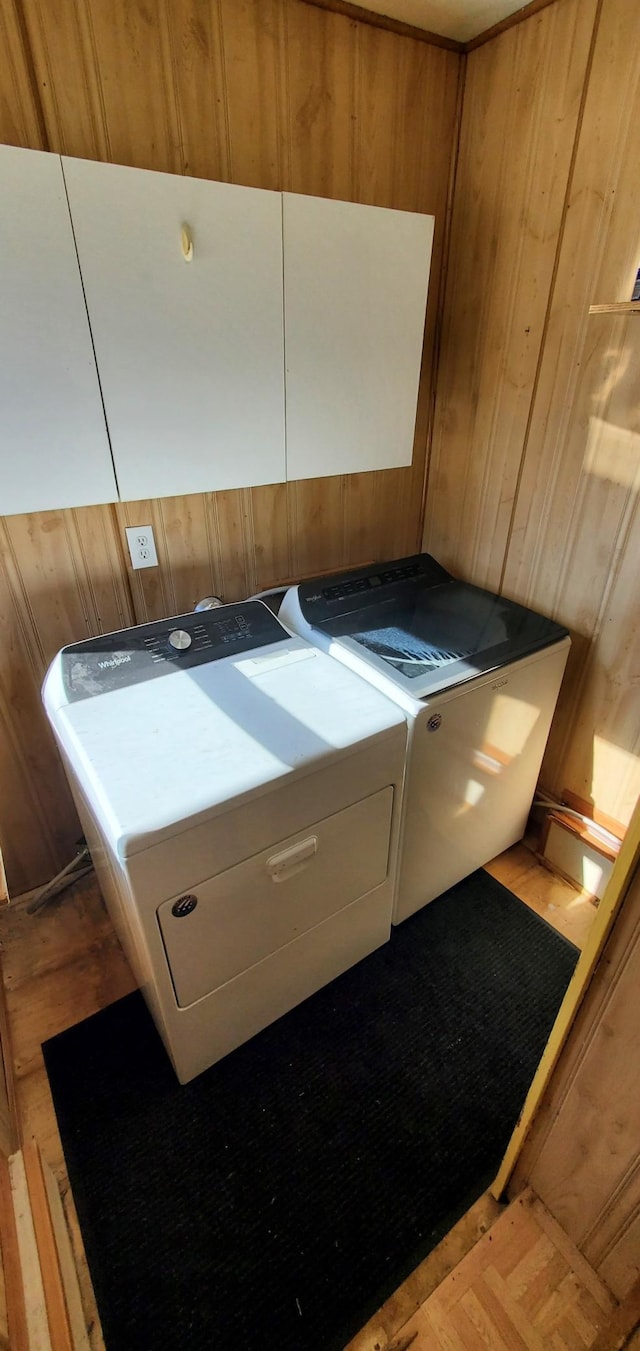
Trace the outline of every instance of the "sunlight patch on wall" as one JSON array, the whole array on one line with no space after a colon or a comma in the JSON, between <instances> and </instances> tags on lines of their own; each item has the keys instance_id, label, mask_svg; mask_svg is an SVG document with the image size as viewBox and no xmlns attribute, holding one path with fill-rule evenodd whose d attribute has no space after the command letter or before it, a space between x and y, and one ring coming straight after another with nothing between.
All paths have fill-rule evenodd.
<instances>
[{"instance_id":1,"label":"sunlight patch on wall","mask_svg":"<svg viewBox=\"0 0 640 1351\"><path fill-rule=\"evenodd\" d=\"M636 487L640 478L640 435L636 432L592 416L589 420L589 432L585 453L584 468L587 473L629 489Z\"/></svg>"},{"instance_id":2,"label":"sunlight patch on wall","mask_svg":"<svg viewBox=\"0 0 640 1351\"><path fill-rule=\"evenodd\" d=\"M640 758L633 752L620 747L603 737L594 734L593 745L593 766L591 795L596 807L602 803L611 804L611 785L615 783L617 804L614 815L622 824L627 824L640 793ZM612 809L608 804L605 809L611 813Z\"/></svg>"}]
</instances>

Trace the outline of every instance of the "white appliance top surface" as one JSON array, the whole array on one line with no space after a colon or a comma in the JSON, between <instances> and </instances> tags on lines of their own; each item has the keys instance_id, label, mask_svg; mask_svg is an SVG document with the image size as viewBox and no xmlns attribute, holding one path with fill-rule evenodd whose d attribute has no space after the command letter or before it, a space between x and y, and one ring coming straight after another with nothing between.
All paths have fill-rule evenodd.
<instances>
[{"instance_id":1,"label":"white appliance top surface","mask_svg":"<svg viewBox=\"0 0 640 1351\"><path fill-rule=\"evenodd\" d=\"M281 628L282 639L181 670L177 660L157 674L163 677L137 680L100 693L69 699L63 683L63 653L56 658L45 682L44 697L49 716L74 770L109 839L121 857L128 856L254 792L296 775L304 775L405 722L400 711L366 682L301 639L291 638ZM174 629L186 619L167 621Z\"/></svg>"}]
</instances>

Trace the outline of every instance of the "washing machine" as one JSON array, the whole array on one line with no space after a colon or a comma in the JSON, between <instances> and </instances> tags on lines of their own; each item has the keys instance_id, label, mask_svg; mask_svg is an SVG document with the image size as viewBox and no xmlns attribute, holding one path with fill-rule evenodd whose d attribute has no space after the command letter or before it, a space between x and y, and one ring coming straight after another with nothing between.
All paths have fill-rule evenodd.
<instances>
[{"instance_id":1,"label":"washing machine","mask_svg":"<svg viewBox=\"0 0 640 1351\"><path fill-rule=\"evenodd\" d=\"M42 688L45 707L55 733L107 907L181 1083L186 1082L376 948L389 938L396 873L407 725L400 709L366 682L304 640L290 635L262 602L253 601L139 626L66 646L54 660Z\"/></svg>"},{"instance_id":2,"label":"washing machine","mask_svg":"<svg viewBox=\"0 0 640 1351\"><path fill-rule=\"evenodd\" d=\"M362 676L403 710L409 726L399 876L394 920L397 924L521 838L524 832L570 646L568 630L522 606L456 579L429 555L422 554L301 584L288 590L278 613L284 625Z\"/></svg>"}]
</instances>

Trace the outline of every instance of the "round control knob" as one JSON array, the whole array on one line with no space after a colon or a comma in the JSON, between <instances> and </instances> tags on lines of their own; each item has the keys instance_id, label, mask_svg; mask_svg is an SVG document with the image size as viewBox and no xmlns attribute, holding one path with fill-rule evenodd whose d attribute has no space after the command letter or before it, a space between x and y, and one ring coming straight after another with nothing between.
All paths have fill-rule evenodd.
<instances>
[{"instance_id":1,"label":"round control knob","mask_svg":"<svg viewBox=\"0 0 640 1351\"><path fill-rule=\"evenodd\" d=\"M192 637L187 631L179 629L173 631L169 634L168 641L171 646L177 651L183 651L189 648L192 642Z\"/></svg>"}]
</instances>

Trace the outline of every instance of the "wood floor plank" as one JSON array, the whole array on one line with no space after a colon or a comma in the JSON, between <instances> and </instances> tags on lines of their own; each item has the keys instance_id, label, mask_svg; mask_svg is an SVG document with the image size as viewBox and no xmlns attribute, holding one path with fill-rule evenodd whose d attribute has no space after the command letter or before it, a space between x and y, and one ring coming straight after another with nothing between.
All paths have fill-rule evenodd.
<instances>
[{"instance_id":1,"label":"wood floor plank","mask_svg":"<svg viewBox=\"0 0 640 1351\"><path fill-rule=\"evenodd\" d=\"M443 1240L381 1308L349 1344L347 1351L380 1351L381 1346L388 1349L397 1332L466 1255L504 1212L506 1206L499 1204L488 1192L483 1194ZM399 1346L396 1351L405 1351Z\"/></svg>"},{"instance_id":2,"label":"wood floor plank","mask_svg":"<svg viewBox=\"0 0 640 1351\"><path fill-rule=\"evenodd\" d=\"M486 870L582 951L597 912L593 901L565 880L558 877L548 869L540 865L531 849L524 843L519 843L486 865Z\"/></svg>"},{"instance_id":3,"label":"wood floor plank","mask_svg":"<svg viewBox=\"0 0 640 1351\"><path fill-rule=\"evenodd\" d=\"M492 1227L398 1333L397 1343L386 1344L388 1351L434 1351L442 1347L455 1347L460 1351L551 1351L588 1351L605 1321L609 1319L616 1303L579 1252L531 1192L525 1192L496 1221Z\"/></svg>"},{"instance_id":4,"label":"wood floor plank","mask_svg":"<svg viewBox=\"0 0 640 1351\"><path fill-rule=\"evenodd\" d=\"M546 1295L533 1319L534 1325L542 1337L547 1337L551 1340L552 1332L558 1321L563 1309L563 1296L559 1289L561 1282L559 1281L557 1287L548 1289Z\"/></svg>"},{"instance_id":5,"label":"wood floor plank","mask_svg":"<svg viewBox=\"0 0 640 1351\"><path fill-rule=\"evenodd\" d=\"M552 1351L571 1351L563 1334L557 1329L555 1329L551 1336L549 1345Z\"/></svg>"},{"instance_id":6,"label":"wood floor plank","mask_svg":"<svg viewBox=\"0 0 640 1351\"><path fill-rule=\"evenodd\" d=\"M586 1288L603 1311L611 1312L615 1306L615 1300L587 1261L582 1255L562 1228L538 1198L533 1203L533 1212L536 1222L550 1238L558 1250L564 1254L568 1264L577 1275L582 1285Z\"/></svg>"},{"instance_id":7,"label":"wood floor plank","mask_svg":"<svg viewBox=\"0 0 640 1351\"><path fill-rule=\"evenodd\" d=\"M568 1306L563 1320L569 1324L576 1335L576 1339L581 1351L582 1347L588 1348L592 1346L599 1329L597 1322L586 1316L580 1307L578 1299Z\"/></svg>"},{"instance_id":8,"label":"wood floor plank","mask_svg":"<svg viewBox=\"0 0 640 1351\"><path fill-rule=\"evenodd\" d=\"M418 1327L418 1336L409 1345L412 1351L437 1351L461 1351L459 1336L448 1315L435 1305L425 1315Z\"/></svg>"},{"instance_id":9,"label":"wood floor plank","mask_svg":"<svg viewBox=\"0 0 640 1351\"><path fill-rule=\"evenodd\" d=\"M476 1337L475 1346L480 1343L491 1351L513 1351L514 1344L511 1335L511 1328L505 1336L506 1329L497 1329L495 1321L487 1311L484 1304L476 1291L472 1288L464 1296L454 1313L458 1314L462 1311L472 1328Z\"/></svg>"},{"instance_id":10,"label":"wood floor plank","mask_svg":"<svg viewBox=\"0 0 640 1351\"><path fill-rule=\"evenodd\" d=\"M573 1307L576 1311L581 1326L589 1324L594 1332L598 1332L609 1324L615 1312L615 1303L613 1299L605 1310L600 1302L595 1300L590 1290L585 1288L579 1281L576 1297Z\"/></svg>"},{"instance_id":11,"label":"wood floor plank","mask_svg":"<svg viewBox=\"0 0 640 1351\"><path fill-rule=\"evenodd\" d=\"M90 950L66 967L63 982L58 971L51 971L21 985L18 1000L14 991L8 993L7 1002L13 1033L14 1072L18 1079L38 1069L42 1062L42 1042L80 1021L137 987L120 947L114 944Z\"/></svg>"},{"instance_id":12,"label":"wood floor plank","mask_svg":"<svg viewBox=\"0 0 640 1351\"><path fill-rule=\"evenodd\" d=\"M494 1299L486 1301L496 1321L505 1316L510 1322L519 1340L513 1342L514 1348L522 1346L525 1351L546 1351L537 1331L530 1322L526 1314L517 1301L511 1297L507 1283L491 1265L484 1274L484 1284Z\"/></svg>"},{"instance_id":13,"label":"wood floor plank","mask_svg":"<svg viewBox=\"0 0 640 1351\"><path fill-rule=\"evenodd\" d=\"M544 1341L551 1340L556 1333L575 1344L580 1350L584 1346L590 1347L603 1323L609 1317L592 1298L588 1291L586 1291L573 1271L569 1271L558 1284L552 1295L545 1303L534 1320L534 1325Z\"/></svg>"},{"instance_id":14,"label":"wood floor plank","mask_svg":"<svg viewBox=\"0 0 640 1351\"><path fill-rule=\"evenodd\" d=\"M555 1290L567 1273L567 1265L564 1256L554 1249L544 1267L532 1278L528 1288L524 1290L520 1298L524 1309L535 1325L538 1318L548 1298L550 1290Z\"/></svg>"},{"instance_id":15,"label":"wood floor plank","mask_svg":"<svg viewBox=\"0 0 640 1351\"><path fill-rule=\"evenodd\" d=\"M521 1219L521 1227L517 1245L513 1244L512 1250L506 1249L505 1253L494 1256L493 1265L503 1278L509 1282L509 1288L520 1299L520 1293L527 1289L539 1271L557 1250L544 1233L539 1233L536 1240L532 1243L531 1217L524 1215Z\"/></svg>"},{"instance_id":16,"label":"wood floor plank","mask_svg":"<svg viewBox=\"0 0 640 1351\"><path fill-rule=\"evenodd\" d=\"M18 1085L18 1093L22 1133L25 1139L36 1138L48 1163L58 1176L66 1173L60 1137L47 1075L43 1063L39 1069L21 1079Z\"/></svg>"},{"instance_id":17,"label":"wood floor plank","mask_svg":"<svg viewBox=\"0 0 640 1351\"><path fill-rule=\"evenodd\" d=\"M501 1262L509 1268L523 1256L530 1241L530 1232L527 1227L525 1214L526 1200L519 1197L499 1218L486 1236L487 1251L491 1253L491 1263ZM454 1306L481 1275L486 1265L487 1259L483 1239L442 1283L433 1297L437 1301L438 1307L444 1311Z\"/></svg>"},{"instance_id":18,"label":"wood floor plank","mask_svg":"<svg viewBox=\"0 0 640 1351\"><path fill-rule=\"evenodd\" d=\"M7 990L15 990L35 977L64 967L84 954L89 949L116 942L110 919L94 877L90 876L80 880L61 897L32 916L28 913L26 898L13 902L0 912L0 935L2 942L2 960L3 980Z\"/></svg>"},{"instance_id":19,"label":"wood floor plank","mask_svg":"<svg viewBox=\"0 0 640 1351\"><path fill-rule=\"evenodd\" d=\"M493 1264L502 1276L506 1278L509 1290L513 1298L524 1301L533 1281L542 1273L546 1277L548 1267L556 1251L553 1245L546 1235L542 1234L532 1245L530 1239L527 1249L508 1274L495 1263Z\"/></svg>"}]
</instances>

